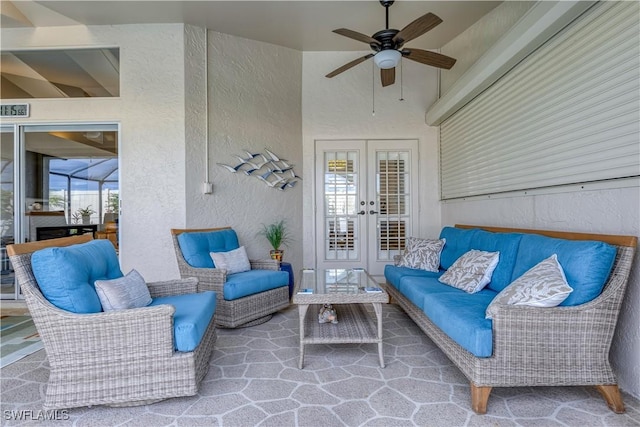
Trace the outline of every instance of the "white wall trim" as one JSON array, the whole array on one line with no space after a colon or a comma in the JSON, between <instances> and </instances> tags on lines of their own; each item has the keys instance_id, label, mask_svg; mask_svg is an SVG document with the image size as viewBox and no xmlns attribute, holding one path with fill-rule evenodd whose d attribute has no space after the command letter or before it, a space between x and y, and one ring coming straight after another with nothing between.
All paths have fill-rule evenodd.
<instances>
[{"instance_id":1,"label":"white wall trim","mask_svg":"<svg viewBox=\"0 0 640 427\"><path fill-rule=\"evenodd\" d=\"M557 2L539 1L479 59L461 76L445 95L432 105L426 114L426 121L428 125L437 126L487 88L527 56L559 31L597 2L590 1L561 1Z\"/></svg>"}]
</instances>

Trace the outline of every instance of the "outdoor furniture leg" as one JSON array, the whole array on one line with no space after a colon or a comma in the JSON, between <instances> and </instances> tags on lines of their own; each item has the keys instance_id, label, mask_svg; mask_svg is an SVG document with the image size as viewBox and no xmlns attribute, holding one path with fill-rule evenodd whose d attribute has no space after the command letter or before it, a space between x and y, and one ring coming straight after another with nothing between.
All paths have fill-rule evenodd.
<instances>
[{"instance_id":1,"label":"outdoor furniture leg","mask_svg":"<svg viewBox=\"0 0 640 427\"><path fill-rule=\"evenodd\" d=\"M377 318L378 342L378 349L380 365L383 369L385 367L383 353L382 330L382 303L372 303Z\"/></svg>"},{"instance_id":2,"label":"outdoor furniture leg","mask_svg":"<svg viewBox=\"0 0 640 427\"><path fill-rule=\"evenodd\" d=\"M309 305L307 304L298 304L299 316L299 326L300 338L299 361L299 369L303 369L304 353L304 342L303 342L305 334L305 318Z\"/></svg>"}]
</instances>

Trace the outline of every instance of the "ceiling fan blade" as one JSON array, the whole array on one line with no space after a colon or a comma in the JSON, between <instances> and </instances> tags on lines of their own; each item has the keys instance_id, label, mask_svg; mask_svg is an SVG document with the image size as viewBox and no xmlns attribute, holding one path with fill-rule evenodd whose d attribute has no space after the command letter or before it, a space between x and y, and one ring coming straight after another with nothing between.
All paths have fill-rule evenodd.
<instances>
[{"instance_id":1,"label":"ceiling fan blade","mask_svg":"<svg viewBox=\"0 0 640 427\"><path fill-rule=\"evenodd\" d=\"M330 73L326 75L327 78L331 78L357 65L374 56L374 54L369 54L362 57L356 59L336 69Z\"/></svg>"},{"instance_id":2,"label":"ceiling fan blade","mask_svg":"<svg viewBox=\"0 0 640 427\"><path fill-rule=\"evenodd\" d=\"M364 34L351 30L344 28L333 30L334 33L353 39L359 41L369 44L373 43L380 44L378 40Z\"/></svg>"},{"instance_id":3,"label":"ceiling fan blade","mask_svg":"<svg viewBox=\"0 0 640 427\"><path fill-rule=\"evenodd\" d=\"M440 68L446 69L450 69L456 63L456 59L434 52L418 49L404 49L402 52L403 56L414 61L424 64Z\"/></svg>"},{"instance_id":4,"label":"ceiling fan blade","mask_svg":"<svg viewBox=\"0 0 640 427\"><path fill-rule=\"evenodd\" d=\"M424 34L432 29L441 23L442 19L432 13L428 13L413 21L396 34L393 39L399 46Z\"/></svg>"},{"instance_id":5,"label":"ceiling fan blade","mask_svg":"<svg viewBox=\"0 0 640 427\"><path fill-rule=\"evenodd\" d=\"M385 87L394 84L395 80L395 68L391 68L387 69L381 69L381 78L382 86Z\"/></svg>"}]
</instances>

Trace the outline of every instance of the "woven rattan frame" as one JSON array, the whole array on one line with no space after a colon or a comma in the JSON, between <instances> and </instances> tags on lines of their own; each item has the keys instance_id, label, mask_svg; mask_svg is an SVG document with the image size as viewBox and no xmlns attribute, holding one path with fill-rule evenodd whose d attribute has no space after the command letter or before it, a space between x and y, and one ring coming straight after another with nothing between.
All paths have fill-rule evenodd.
<instances>
[{"instance_id":1,"label":"woven rattan frame","mask_svg":"<svg viewBox=\"0 0 640 427\"><path fill-rule=\"evenodd\" d=\"M624 408L615 377L609 361L609 353L638 240L632 236L614 236L589 234L587 239L606 241L617 246L617 254L612 271L602 293L593 300L582 305L567 307L540 308L521 306L500 306L493 317L493 355L487 358L478 358L460 346L439 329L425 314L394 287L386 283L385 288L392 298L441 349L472 383L472 408L479 413L485 413L491 387L594 385L603 394L610 408L616 412L623 412ZM553 237L584 241L585 235L577 233L549 232ZM535 230L484 228L489 231L547 233ZM473 226L459 226L464 229Z\"/></svg>"},{"instance_id":2,"label":"woven rattan frame","mask_svg":"<svg viewBox=\"0 0 640 427\"><path fill-rule=\"evenodd\" d=\"M216 337L215 320L211 321L198 347L192 352L178 352L174 350L173 323L174 306L166 305L92 314L75 314L55 307L41 294L31 267L31 256L34 250L50 246L65 246L86 241L86 237L71 237L9 246L7 250L29 310L44 345L50 369L44 404L44 409L60 409L95 405L134 406L174 397L195 395L201 381L207 372ZM191 278L151 283L147 284L152 297L193 293L197 291L197 279Z\"/></svg>"},{"instance_id":3,"label":"woven rattan frame","mask_svg":"<svg viewBox=\"0 0 640 427\"><path fill-rule=\"evenodd\" d=\"M289 290L288 285L230 301L224 299L223 288L226 278L226 270L215 268L195 268L188 264L184 258L177 237L182 232L202 232L229 229L230 227L222 228L200 229L172 229L171 232L176 256L181 277L196 277L198 281L198 291L211 290L215 291L217 296L216 323L217 327L229 328L244 327L262 323L270 319L273 313L289 306ZM279 263L274 260L250 260L252 269L280 270Z\"/></svg>"}]
</instances>

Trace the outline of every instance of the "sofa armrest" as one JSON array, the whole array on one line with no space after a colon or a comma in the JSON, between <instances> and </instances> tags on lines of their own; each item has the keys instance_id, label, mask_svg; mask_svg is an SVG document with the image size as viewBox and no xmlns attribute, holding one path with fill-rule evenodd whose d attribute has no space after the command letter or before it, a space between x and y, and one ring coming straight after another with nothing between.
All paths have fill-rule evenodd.
<instances>
[{"instance_id":1,"label":"sofa armrest","mask_svg":"<svg viewBox=\"0 0 640 427\"><path fill-rule=\"evenodd\" d=\"M280 265L278 261L277 260L267 259L263 259L259 260L250 260L251 268L252 269L275 270L280 270Z\"/></svg>"},{"instance_id":2,"label":"sofa armrest","mask_svg":"<svg viewBox=\"0 0 640 427\"><path fill-rule=\"evenodd\" d=\"M190 277L188 278L171 280L167 281L153 282L147 283L150 293L153 298L186 294L198 292L198 279L194 277Z\"/></svg>"},{"instance_id":3,"label":"sofa armrest","mask_svg":"<svg viewBox=\"0 0 640 427\"><path fill-rule=\"evenodd\" d=\"M566 366L566 359L588 364L587 360L608 360L608 354L617 320L616 299L620 296L615 293L603 293L593 301L577 306L561 306L549 308L522 306L499 306L493 317L494 347L494 357L504 360L511 367L521 364L544 366L551 370L557 366Z\"/></svg>"}]
</instances>

